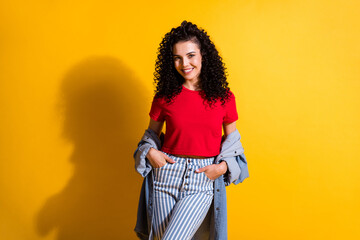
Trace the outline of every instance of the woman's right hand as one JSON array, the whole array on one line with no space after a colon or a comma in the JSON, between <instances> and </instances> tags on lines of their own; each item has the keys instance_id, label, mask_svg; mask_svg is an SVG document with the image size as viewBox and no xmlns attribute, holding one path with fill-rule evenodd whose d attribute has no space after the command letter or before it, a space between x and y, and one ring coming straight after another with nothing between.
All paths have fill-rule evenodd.
<instances>
[{"instance_id":1,"label":"woman's right hand","mask_svg":"<svg viewBox=\"0 0 360 240\"><path fill-rule=\"evenodd\" d=\"M176 162L171 158L162 152L155 149L151 147L146 156L153 168L159 168L165 165L167 163L165 162L174 163Z\"/></svg>"}]
</instances>

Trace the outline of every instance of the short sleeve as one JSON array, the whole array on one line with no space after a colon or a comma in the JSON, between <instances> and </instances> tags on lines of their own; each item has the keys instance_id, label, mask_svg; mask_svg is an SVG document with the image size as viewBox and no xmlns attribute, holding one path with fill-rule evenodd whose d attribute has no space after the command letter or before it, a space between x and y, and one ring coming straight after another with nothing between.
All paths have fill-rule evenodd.
<instances>
[{"instance_id":1,"label":"short sleeve","mask_svg":"<svg viewBox=\"0 0 360 240\"><path fill-rule=\"evenodd\" d=\"M154 96L149 114L149 115L153 120L162 122L163 120L164 122L165 117L163 108L161 98L155 98Z\"/></svg>"},{"instance_id":2,"label":"short sleeve","mask_svg":"<svg viewBox=\"0 0 360 240\"><path fill-rule=\"evenodd\" d=\"M230 91L230 97L226 103L225 104L225 113L223 121L225 123L231 123L237 120L238 120L238 115L236 107L236 103L234 94Z\"/></svg>"}]
</instances>

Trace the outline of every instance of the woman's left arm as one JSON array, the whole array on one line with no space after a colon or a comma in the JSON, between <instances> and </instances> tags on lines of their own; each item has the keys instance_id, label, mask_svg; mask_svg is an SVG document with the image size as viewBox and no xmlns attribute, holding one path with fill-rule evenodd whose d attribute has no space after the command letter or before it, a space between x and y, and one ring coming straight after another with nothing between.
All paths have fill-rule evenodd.
<instances>
[{"instance_id":1,"label":"woman's left arm","mask_svg":"<svg viewBox=\"0 0 360 240\"><path fill-rule=\"evenodd\" d=\"M225 137L231 133L236 130L236 121L235 121L231 123L223 123L223 128Z\"/></svg>"},{"instance_id":2,"label":"woman's left arm","mask_svg":"<svg viewBox=\"0 0 360 240\"><path fill-rule=\"evenodd\" d=\"M197 169L196 172L200 173L201 172L205 172L205 173L208 177L209 178L213 180L217 179L220 176L226 173L228 168L227 165L228 164L224 161L223 161L218 164L214 164L206 166L202 168ZM223 128L225 137L231 133L236 130L236 121L235 121L231 123L223 123Z\"/></svg>"}]
</instances>

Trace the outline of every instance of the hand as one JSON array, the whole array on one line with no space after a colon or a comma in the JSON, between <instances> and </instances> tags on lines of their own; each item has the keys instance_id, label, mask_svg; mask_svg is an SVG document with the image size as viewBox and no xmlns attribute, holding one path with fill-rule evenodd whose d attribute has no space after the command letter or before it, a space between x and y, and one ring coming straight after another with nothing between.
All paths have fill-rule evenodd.
<instances>
[{"instance_id":1,"label":"hand","mask_svg":"<svg viewBox=\"0 0 360 240\"><path fill-rule=\"evenodd\" d=\"M195 172L199 173L204 172L204 173L209 179L213 180L217 179L220 176L226 173L227 169L227 165L225 161L224 161L219 164L213 164L206 166L202 168L197 169Z\"/></svg>"},{"instance_id":2,"label":"hand","mask_svg":"<svg viewBox=\"0 0 360 240\"><path fill-rule=\"evenodd\" d=\"M165 165L166 163L167 162L171 163L175 163L175 161L162 152L155 149L151 147L146 156L150 163L153 168L159 168Z\"/></svg>"}]
</instances>

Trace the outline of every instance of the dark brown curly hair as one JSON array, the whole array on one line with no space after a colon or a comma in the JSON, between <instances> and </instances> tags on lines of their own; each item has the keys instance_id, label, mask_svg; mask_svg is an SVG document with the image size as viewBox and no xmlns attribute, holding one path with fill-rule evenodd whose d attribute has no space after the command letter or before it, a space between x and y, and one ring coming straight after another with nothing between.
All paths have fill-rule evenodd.
<instances>
[{"instance_id":1,"label":"dark brown curly hair","mask_svg":"<svg viewBox=\"0 0 360 240\"><path fill-rule=\"evenodd\" d=\"M157 58L155 66L154 78L155 92L155 97L165 97L168 103L172 101L174 97L180 93L185 79L176 71L173 60L173 55L172 51L174 44L183 41L191 41L195 43L199 46L202 57L202 64L199 83L201 89L200 93L204 99L208 102L210 106L214 103L220 99L223 105L230 96L230 89L228 86L226 69L222 59L206 31L198 27L191 22L183 21L180 26L176 28L172 28L170 32L166 33L158 49Z\"/></svg>"}]
</instances>

